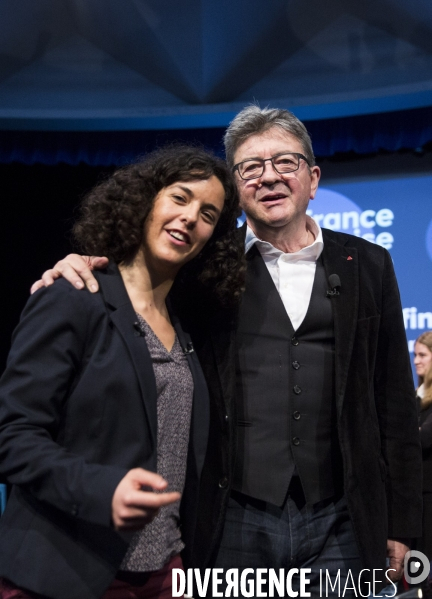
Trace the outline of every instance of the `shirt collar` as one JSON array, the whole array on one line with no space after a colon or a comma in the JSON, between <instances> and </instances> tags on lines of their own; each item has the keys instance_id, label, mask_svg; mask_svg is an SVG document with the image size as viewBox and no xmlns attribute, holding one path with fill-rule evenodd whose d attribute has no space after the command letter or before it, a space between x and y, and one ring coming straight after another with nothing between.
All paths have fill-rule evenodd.
<instances>
[{"instance_id":1,"label":"shirt collar","mask_svg":"<svg viewBox=\"0 0 432 599\"><path fill-rule=\"evenodd\" d=\"M309 261L316 261L322 253L324 245L323 240L322 231L318 223L312 219L308 214L307 217L307 227L313 234L315 238L312 244L294 253L285 253L278 249L268 242L258 238L248 225L247 228L245 242L245 248L246 254L256 243L261 255L272 256L277 259L282 255L291 256L294 260L299 259Z\"/></svg>"}]
</instances>

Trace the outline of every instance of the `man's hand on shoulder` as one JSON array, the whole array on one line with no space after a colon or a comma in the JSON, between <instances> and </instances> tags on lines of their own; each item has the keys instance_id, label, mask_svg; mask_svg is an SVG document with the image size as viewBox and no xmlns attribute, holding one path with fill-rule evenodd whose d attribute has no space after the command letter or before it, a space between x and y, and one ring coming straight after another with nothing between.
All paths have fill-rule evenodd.
<instances>
[{"instance_id":1,"label":"man's hand on shoulder","mask_svg":"<svg viewBox=\"0 0 432 599\"><path fill-rule=\"evenodd\" d=\"M400 580L403 574L404 560L405 554L409 551L408 540L403 540L387 539L387 556L389 560L389 564L388 568L392 570L388 572L388 578L394 582Z\"/></svg>"},{"instance_id":2,"label":"man's hand on shoulder","mask_svg":"<svg viewBox=\"0 0 432 599\"><path fill-rule=\"evenodd\" d=\"M100 269L106 267L109 261L107 257L82 256L75 254L69 254L67 257L57 262L54 268L48 270L43 273L42 278L34 283L30 290L31 294L42 287L46 287L53 284L56 279L63 277L78 289L83 289L85 285L90 292L94 293L98 291L98 284L91 271L94 269Z\"/></svg>"}]
</instances>

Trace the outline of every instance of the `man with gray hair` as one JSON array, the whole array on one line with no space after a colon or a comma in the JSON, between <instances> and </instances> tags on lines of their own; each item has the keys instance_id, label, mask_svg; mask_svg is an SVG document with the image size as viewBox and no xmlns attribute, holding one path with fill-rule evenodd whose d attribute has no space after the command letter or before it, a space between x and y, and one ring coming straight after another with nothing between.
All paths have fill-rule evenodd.
<instances>
[{"instance_id":1,"label":"man with gray hair","mask_svg":"<svg viewBox=\"0 0 432 599\"><path fill-rule=\"evenodd\" d=\"M224 569L311 568L306 589L313 596L358 596L358 589L376 581L376 588L388 583L385 573L386 555L390 560L388 578L399 579L410 539L421 534L421 456L412 379L398 290L390 256L385 249L354 236L322 229L306 213L309 201L315 198L320 176L306 127L289 111L248 106L235 117L225 134L226 160L234 172L247 222L243 230L247 264L246 291L237 314L205 314L194 308L190 326L213 401L210 440L201 486L201 497L195 541L189 549L190 563L195 566L215 565ZM67 261L44 277L48 282L60 272L76 283ZM88 286L96 283L87 267L77 267ZM299 576L292 585L299 591Z\"/></svg>"},{"instance_id":2,"label":"man with gray hair","mask_svg":"<svg viewBox=\"0 0 432 599\"><path fill-rule=\"evenodd\" d=\"M385 568L386 553L390 559L391 579L400 578L409 539L419 535L421 510L420 487L420 457L413 386L399 296L390 256L385 249L350 235L323 230L305 213L310 200L315 198L321 170L316 166L311 141L304 125L289 111L248 106L234 118L225 135L226 160L234 172L247 222L245 241L248 267L246 289L237 320L235 389L237 448L227 512L216 565L225 568L312 568L311 583L307 590L316 596L320 587L320 572L329 571L333 581L340 571L340 589L358 587L360 569L366 569L361 580L373 582L374 569ZM231 396L224 363L218 365L227 398ZM383 572L374 579L388 583Z\"/></svg>"}]
</instances>

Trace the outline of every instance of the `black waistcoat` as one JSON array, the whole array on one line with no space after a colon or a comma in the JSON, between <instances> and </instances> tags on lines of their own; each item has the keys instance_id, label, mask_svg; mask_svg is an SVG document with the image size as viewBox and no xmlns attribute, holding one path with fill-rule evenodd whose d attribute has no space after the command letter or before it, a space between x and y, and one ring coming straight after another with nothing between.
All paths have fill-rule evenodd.
<instances>
[{"instance_id":1,"label":"black waistcoat","mask_svg":"<svg viewBox=\"0 0 432 599\"><path fill-rule=\"evenodd\" d=\"M247 256L248 263L246 288L239 314L237 350L236 400L238 432L237 458L233 484L233 489L277 505L283 504L293 472L299 474L307 501L313 503L334 495L341 487L341 466L336 424L336 410L334 396L334 336L331 300L326 294L328 284L322 261L318 260L310 303L305 319L295 332L266 266L257 248L253 246Z\"/></svg>"}]
</instances>

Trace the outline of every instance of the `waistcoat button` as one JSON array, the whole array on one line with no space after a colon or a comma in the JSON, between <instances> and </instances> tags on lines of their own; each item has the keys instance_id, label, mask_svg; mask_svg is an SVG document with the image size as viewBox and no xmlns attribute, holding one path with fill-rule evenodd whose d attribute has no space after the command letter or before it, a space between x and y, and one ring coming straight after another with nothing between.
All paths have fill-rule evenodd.
<instances>
[{"instance_id":1,"label":"waistcoat button","mask_svg":"<svg viewBox=\"0 0 432 599\"><path fill-rule=\"evenodd\" d=\"M292 345L296 346L300 344L299 343L298 339L294 336L291 339L291 341Z\"/></svg>"},{"instance_id":2,"label":"waistcoat button","mask_svg":"<svg viewBox=\"0 0 432 599\"><path fill-rule=\"evenodd\" d=\"M220 479L219 483L219 487L223 489L227 488L228 484L228 479L225 477L224 477Z\"/></svg>"},{"instance_id":3,"label":"waistcoat button","mask_svg":"<svg viewBox=\"0 0 432 599\"><path fill-rule=\"evenodd\" d=\"M298 446L300 443L300 439L298 437L294 437L292 440L293 444L296 446Z\"/></svg>"},{"instance_id":4,"label":"waistcoat button","mask_svg":"<svg viewBox=\"0 0 432 599\"><path fill-rule=\"evenodd\" d=\"M292 367L296 370L298 370L300 367L300 365L298 361L293 361L292 363Z\"/></svg>"},{"instance_id":5,"label":"waistcoat button","mask_svg":"<svg viewBox=\"0 0 432 599\"><path fill-rule=\"evenodd\" d=\"M293 413L293 417L295 420L299 420L301 417L301 416L300 412L296 411Z\"/></svg>"},{"instance_id":6,"label":"waistcoat button","mask_svg":"<svg viewBox=\"0 0 432 599\"><path fill-rule=\"evenodd\" d=\"M302 390L298 385L295 385L293 388L294 393L298 395L301 394Z\"/></svg>"}]
</instances>

